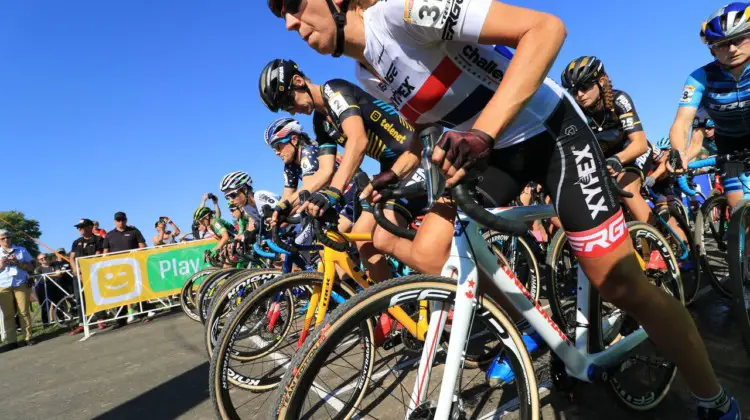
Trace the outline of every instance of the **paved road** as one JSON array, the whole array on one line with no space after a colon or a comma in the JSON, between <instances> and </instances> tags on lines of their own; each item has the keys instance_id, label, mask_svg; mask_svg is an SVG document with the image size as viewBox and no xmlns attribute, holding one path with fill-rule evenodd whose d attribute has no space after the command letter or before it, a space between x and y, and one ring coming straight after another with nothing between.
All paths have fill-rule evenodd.
<instances>
[{"instance_id":1,"label":"paved road","mask_svg":"<svg viewBox=\"0 0 750 420\"><path fill-rule=\"evenodd\" d=\"M179 314L160 318L148 324L137 324L118 330L99 334L84 342L77 342L78 337L60 336L43 342L33 347L0 354L0 419L172 419L210 419L215 417L208 395L207 384L208 365L203 344L203 333L200 325ZM750 362L733 328L729 308L711 291L696 303L693 314L706 341L717 373L722 381L740 401L745 413L744 418L750 420ZM576 404L571 404L559 394L545 392L543 413L545 419L686 419L695 418L684 383L679 376L672 391L664 403L654 412L639 415L621 410L600 386L582 385L575 390ZM249 404L258 418L264 418L270 393L252 394ZM535 362L540 368L546 364L547 357L543 355Z\"/></svg>"}]
</instances>

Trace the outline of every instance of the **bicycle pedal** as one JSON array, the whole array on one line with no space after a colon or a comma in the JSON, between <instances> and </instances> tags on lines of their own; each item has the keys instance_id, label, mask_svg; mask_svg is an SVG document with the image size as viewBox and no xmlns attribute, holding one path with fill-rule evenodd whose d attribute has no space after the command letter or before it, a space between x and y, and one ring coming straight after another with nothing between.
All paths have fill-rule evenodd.
<instances>
[{"instance_id":1,"label":"bicycle pedal","mask_svg":"<svg viewBox=\"0 0 750 420\"><path fill-rule=\"evenodd\" d=\"M403 340L400 334L389 337L383 342L382 347L385 350L390 350L394 348L403 342Z\"/></svg>"}]
</instances>

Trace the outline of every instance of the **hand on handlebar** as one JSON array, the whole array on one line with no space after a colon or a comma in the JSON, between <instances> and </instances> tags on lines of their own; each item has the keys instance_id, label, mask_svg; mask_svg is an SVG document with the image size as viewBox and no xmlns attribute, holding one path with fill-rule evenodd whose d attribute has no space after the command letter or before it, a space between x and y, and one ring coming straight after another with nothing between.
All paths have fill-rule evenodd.
<instances>
[{"instance_id":1,"label":"hand on handlebar","mask_svg":"<svg viewBox=\"0 0 750 420\"><path fill-rule=\"evenodd\" d=\"M432 157L433 163L438 166L446 179L446 187L452 187L461 181L466 175L468 170L474 167L481 169L486 165L495 140L488 134L476 129L472 129L467 132L448 131L442 135L433 152Z\"/></svg>"},{"instance_id":2,"label":"hand on handlebar","mask_svg":"<svg viewBox=\"0 0 750 420\"><path fill-rule=\"evenodd\" d=\"M622 173L624 169L621 160L615 155L614 155L606 159L606 164L608 168L610 174L613 178L617 177L621 173Z\"/></svg>"},{"instance_id":3,"label":"hand on handlebar","mask_svg":"<svg viewBox=\"0 0 750 420\"><path fill-rule=\"evenodd\" d=\"M683 175L687 170L687 156L682 152L675 149L672 149L669 154L666 164L667 170L671 173L678 175Z\"/></svg>"},{"instance_id":4,"label":"hand on handlebar","mask_svg":"<svg viewBox=\"0 0 750 420\"><path fill-rule=\"evenodd\" d=\"M391 170L387 170L375 176L371 182L365 187L359 197L361 199L365 199L372 203L377 203L383 198L378 192L386 188L396 188L400 181L399 177Z\"/></svg>"},{"instance_id":5,"label":"hand on handlebar","mask_svg":"<svg viewBox=\"0 0 750 420\"><path fill-rule=\"evenodd\" d=\"M302 207L301 211L305 211L313 217L319 217L326 213L326 211L341 202L342 194L339 190L333 187L329 187L312 194L310 197Z\"/></svg>"}]
</instances>

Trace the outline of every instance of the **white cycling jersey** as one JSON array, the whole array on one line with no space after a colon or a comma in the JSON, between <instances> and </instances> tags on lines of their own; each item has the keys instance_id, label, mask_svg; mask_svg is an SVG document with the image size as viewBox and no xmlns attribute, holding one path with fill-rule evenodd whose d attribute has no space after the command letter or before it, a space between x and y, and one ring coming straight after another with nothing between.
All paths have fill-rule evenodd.
<instances>
[{"instance_id":1,"label":"white cycling jersey","mask_svg":"<svg viewBox=\"0 0 750 420\"><path fill-rule=\"evenodd\" d=\"M251 218L252 218L256 225L260 222L260 209L267 204L272 208L276 206L280 200L281 197L269 191L259 190L254 193L255 208L248 204L244 206L244 212Z\"/></svg>"},{"instance_id":2,"label":"white cycling jersey","mask_svg":"<svg viewBox=\"0 0 750 420\"><path fill-rule=\"evenodd\" d=\"M361 84L373 95L394 105L402 115L414 123L439 123L449 129L468 130L494 94L510 63L512 52L504 47L478 44L480 32L493 0L390 0L378 2L365 11L365 59L384 80L375 77L357 63L357 76ZM543 84L527 105L498 139L495 148L504 148L524 141L544 131L544 122L556 108L565 94L563 89L547 77Z\"/></svg>"}]
</instances>

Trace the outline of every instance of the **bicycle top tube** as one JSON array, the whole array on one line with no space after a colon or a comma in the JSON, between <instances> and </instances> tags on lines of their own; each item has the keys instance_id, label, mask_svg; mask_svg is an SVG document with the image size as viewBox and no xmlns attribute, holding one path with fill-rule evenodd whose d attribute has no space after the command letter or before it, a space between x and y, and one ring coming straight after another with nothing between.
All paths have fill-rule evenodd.
<instances>
[{"instance_id":1,"label":"bicycle top tube","mask_svg":"<svg viewBox=\"0 0 750 420\"><path fill-rule=\"evenodd\" d=\"M540 205L520 206L491 208L485 209L494 215L501 214L506 219L525 222L533 222L533 221L557 217L557 214L553 205L549 204L545 205ZM469 218L469 217L459 210L459 214L463 216L463 218Z\"/></svg>"}]
</instances>

